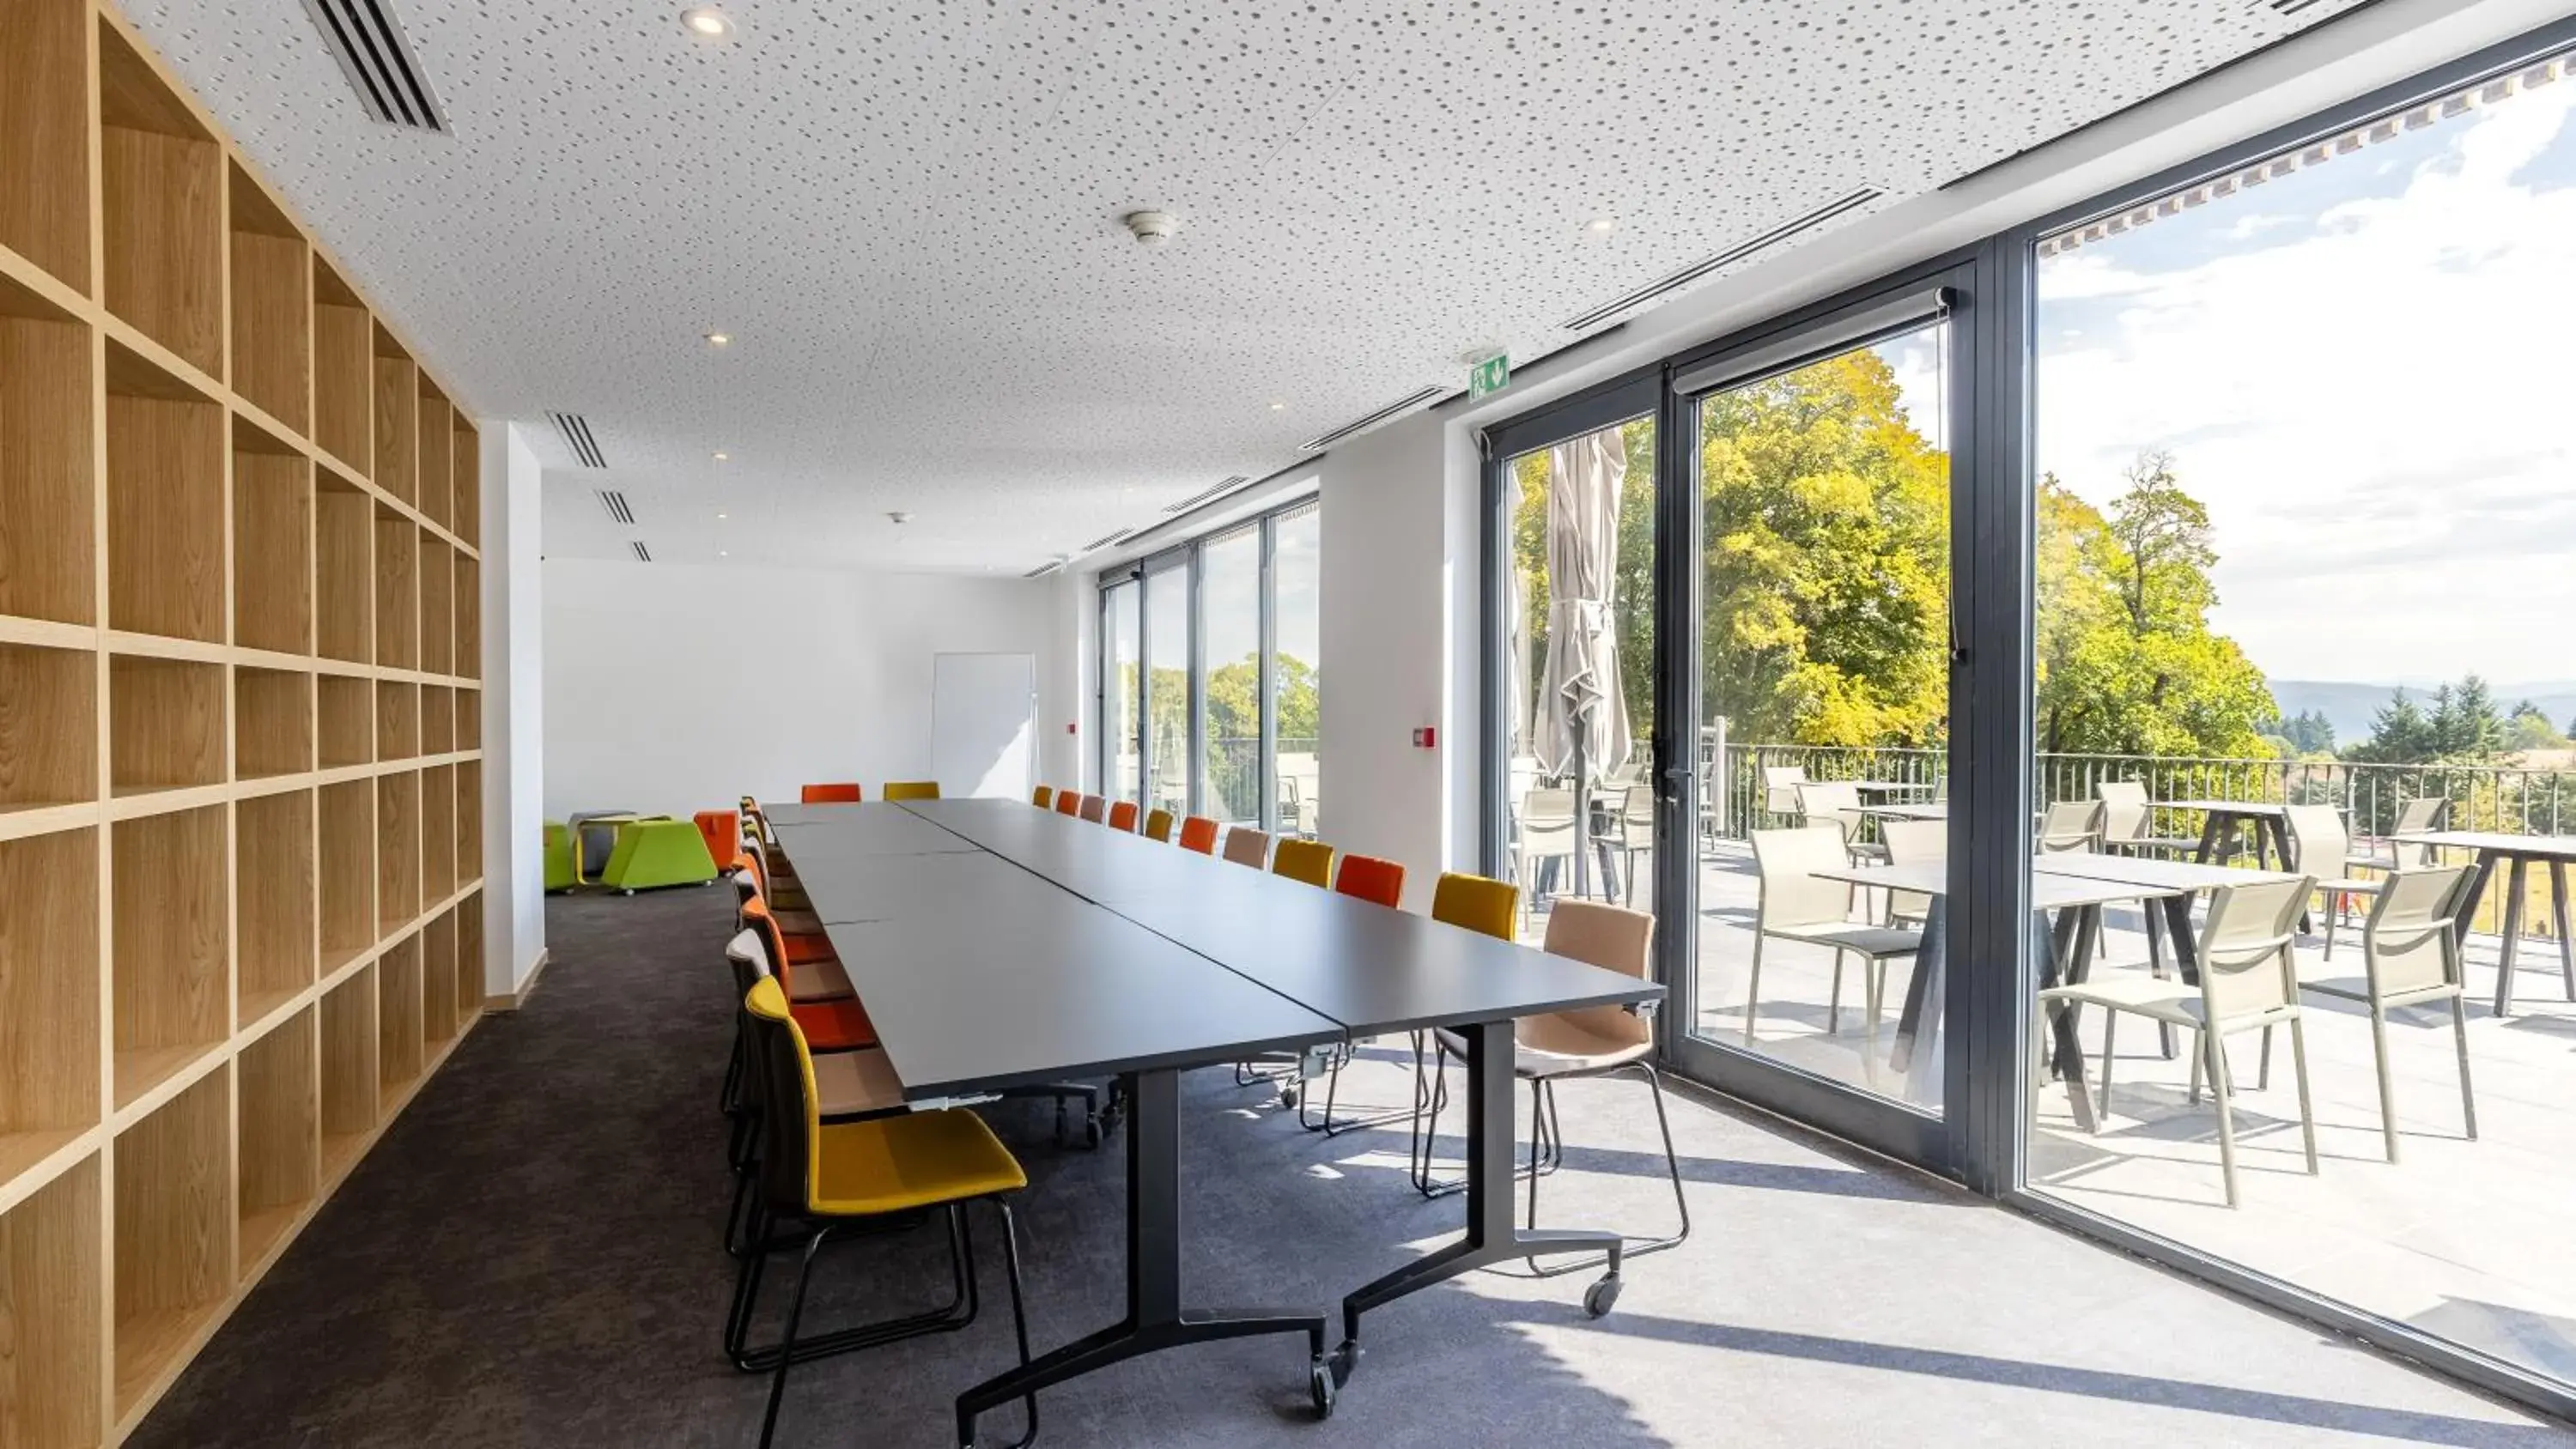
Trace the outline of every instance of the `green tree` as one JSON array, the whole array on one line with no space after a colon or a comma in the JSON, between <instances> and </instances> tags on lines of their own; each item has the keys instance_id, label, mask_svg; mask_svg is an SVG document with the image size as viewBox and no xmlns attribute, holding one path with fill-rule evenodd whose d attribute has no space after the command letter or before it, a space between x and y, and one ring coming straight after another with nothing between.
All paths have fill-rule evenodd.
<instances>
[{"instance_id":1,"label":"green tree","mask_svg":"<svg viewBox=\"0 0 2576 1449\"><path fill-rule=\"evenodd\" d=\"M2506 719L2504 749L2515 753L2568 748L2569 740L2533 702L2527 699L2518 702Z\"/></svg>"},{"instance_id":2,"label":"green tree","mask_svg":"<svg viewBox=\"0 0 2576 1449\"><path fill-rule=\"evenodd\" d=\"M2375 714L2371 737L2346 752L2346 757L2358 762L2405 764L2435 763L2476 763L2492 759L2505 749L2509 730L2495 708L2490 688L2480 676L2470 673L2456 685L2445 682L2434 689L2429 712L2416 704L2406 689L2393 690L2390 702Z\"/></svg>"}]
</instances>

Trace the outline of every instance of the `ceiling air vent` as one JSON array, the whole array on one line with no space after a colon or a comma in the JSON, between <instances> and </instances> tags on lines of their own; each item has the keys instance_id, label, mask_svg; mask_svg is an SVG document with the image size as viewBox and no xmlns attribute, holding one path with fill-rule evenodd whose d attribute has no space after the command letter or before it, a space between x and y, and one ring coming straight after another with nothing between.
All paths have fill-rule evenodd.
<instances>
[{"instance_id":1,"label":"ceiling air vent","mask_svg":"<svg viewBox=\"0 0 2576 1449\"><path fill-rule=\"evenodd\" d=\"M1044 577L1060 571L1064 566L1062 560L1054 560L1028 571L1021 576L1025 579L1034 579Z\"/></svg>"},{"instance_id":2,"label":"ceiling air vent","mask_svg":"<svg viewBox=\"0 0 2576 1449\"><path fill-rule=\"evenodd\" d=\"M1247 484L1250 480L1246 475L1236 475L1227 478L1200 492L1163 508L1162 512L1166 514L1179 514L1187 512Z\"/></svg>"},{"instance_id":3,"label":"ceiling air vent","mask_svg":"<svg viewBox=\"0 0 2576 1449\"><path fill-rule=\"evenodd\" d=\"M595 469L607 467L604 457L585 418L578 414L558 412L549 414L582 466Z\"/></svg>"},{"instance_id":4,"label":"ceiling air vent","mask_svg":"<svg viewBox=\"0 0 2576 1449\"><path fill-rule=\"evenodd\" d=\"M612 520L624 526L635 526L636 517L628 501L621 491L613 490L597 490L596 495L603 509Z\"/></svg>"},{"instance_id":5,"label":"ceiling air vent","mask_svg":"<svg viewBox=\"0 0 2576 1449\"><path fill-rule=\"evenodd\" d=\"M391 0L306 0L306 7L370 116L377 122L444 134L448 129L440 103L406 37Z\"/></svg>"},{"instance_id":6,"label":"ceiling air vent","mask_svg":"<svg viewBox=\"0 0 2576 1449\"><path fill-rule=\"evenodd\" d=\"M1311 453L1321 451L1336 443L1396 417L1414 408L1443 396L1447 390L1439 385L1425 388L1324 435L1301 444L1298 451Z\"/></svg>"},{"instance_id":7,"label":"ceiling air vent","mask_svg":"<svg viewBox=\"0 0 2576 1449\"><path fill-rule=\"evenodd\" d=\"M1769 248L1879 199L1884 194L1875 187L1864 187L1761 235L1559 324L1566 330L1581 330L1644 305Z\"/></svg>"},{"instance_id":8,"label":"ceiling air vent","mask_svg":"<svg viewBox=\"0 0 2576 1449\"><path fill-rule=\"evenodd\" d=\"M2319 4L2325 0L2265 0L2266 8L2284 16L2296 15Z\"/></svg>"},{"instance_id":9,"label":"ceiling air vent","mask_svg":"<svg viewBox=\"0 0 2576 1449\"><path fill-rule=\"evenodd\" d=\"M645 543L640 540L634 540L629 543L633 553L637 561L647 563L652 562L652 558Z\"/></svg>"},{"instance_id":10,"label":"ceiling air vent","mask_svg":"<svg viewBox=\"0 0 2576 1449\"><path fill-rule=\"evenodd\" d=\"M1125 540L1136 531L1132 528L1126 528L1110 533L1083 545L1079 551L1083 553L1095 552Z\"/></svg>"}]
</instances>

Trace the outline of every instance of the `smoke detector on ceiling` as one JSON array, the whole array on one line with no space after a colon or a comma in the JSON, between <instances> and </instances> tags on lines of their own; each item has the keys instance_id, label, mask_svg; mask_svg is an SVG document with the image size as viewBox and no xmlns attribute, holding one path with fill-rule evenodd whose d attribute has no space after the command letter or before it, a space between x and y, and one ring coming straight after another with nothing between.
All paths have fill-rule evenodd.
<instances>
[{"instance_id":1,"label":"smoke detector on ceiling","mask_svg":"<svg viewBox=\"0 0 2576 1449\"><path fill-rule=\"evenodd\" d=\"M913 515L907 511L891 511L886 515L894 525L909 524Z\"/></svg>"},{"instance_id":2,"label":"smoke detector on ceiling","mask_svg":"<svg viewBox=\"0 0 2576 1449\"><path fill-rule=\"evenodd\" d=\"M1148 248L1160 248L1169 242L1177 232L1177 221L1170 213L1156 210L1141 210L1129 213L1122 218L1124 224L1139 244Z\"/></svg>"}]
</instances>

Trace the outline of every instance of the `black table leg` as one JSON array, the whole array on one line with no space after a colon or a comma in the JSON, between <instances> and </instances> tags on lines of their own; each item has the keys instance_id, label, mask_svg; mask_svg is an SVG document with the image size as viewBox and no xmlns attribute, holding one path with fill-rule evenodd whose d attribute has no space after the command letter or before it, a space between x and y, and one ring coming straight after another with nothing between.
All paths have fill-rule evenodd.
<instances>
[{"instance_id":1,"label":"black table leg","mask_svg":"<svg viewBox=\"0 0 2576 1449\"><path fill-rule=\"evenodd\" d=\"M2220 815L2216 812L2204 812L2203 825L2194 857L2198 863L2211 864L2215 856L2219 832Z\"/></svg>"},{"instance_id":2,"label":"black table leg","mask_svg":"<svg viewBox=\"0 0 2576 1449\"><path fill-rule=\"evenodd\" d=\"M1903 1001L1890 1048L1890 1066L1895 1072L1911 1077L1916 1041L1925 1030L1937 1030L1946 964L1946 893L1929 896L1921 943Z\"/></svg>"},{"instance_id":3,"label":"black table leg","mask_svg":"<svg viewBox=\"0 0 2576 1449\"><path fill-rule=\"evenodd\" d=\"M2151 975L2159 980L2165 977L2164 943L2165 935L2162 913L2156 900L2146 899L2139 902L2148 951ZM2164 1059L2171 1060L2175 1054L2175 1034L2171 1023L2159 1022L2160 1051Z\"/></svg>"},{"instance_id":4,"label":"black table leg","mask_svg":"<svg viewBox=\"0 0 2576 1449\"><path fill-rule=\"evenodd\" d=\"M1462 1238L1345 1296L1342 1311L1345 1337L1329 1359L1329 1389L1318 1379L1319 1407L1329 1411L1330 1392L1348 1381L1361 1357L1360 1315L1467 1272L1515 1258L1574 1252L1604 1252L1607 1272L1585 1293L1585 1311L1595 1318L1609 1311L1618 1294L1625 1239L1613 1231L1531 1230L1520 1228L1515 1215L1515 1024L1508 1019L1462 1026L1468 1049L1466 1232Z\"/></svg>"},{"instance_id":5,"label":"black table leg","mask_svg":"<svg viewBox=\"0 0 2576 1449\"><path fill-rule=\"evenodd\" d=\"M2576 1001L2576 940L2570 937L2571 907L2568 895L2569 883L2566 861L2551 861L2549 867L2553 901L2553 923L2561 949L2563 982L2569 1001Z\"/></svg>"},{"instance_id":6,"label":"black table leg","mask_svg":"<svg viewBox=\"0 0 2576 1449\"><path fill-rule=\"evenodd\" d=\"M2517 963L2519 940L2522 931L2527 869L2525 860L2517 855L2509 859L2506 887L2507 894L2502 913L2502 934L2499 950L2499 976L2494 1013L2501 1018L2509 1014L2513 978Z\"/></svg>"},{"instance_id":7,"label":"black table leg","mask_svg":"<svg viewBox=\"0 0 2576 1449\"><path fill-rule=\"evenodd\" d=\"M2099 906L2062 908L2051 925L2033 924L2033 949L2040 954L2041 988L2081 982L2089 972L2089 963L2098 928ZM2052 1076L2068 1084L2070 1110L2078 1129L2089 1133L2096 1129L2094 1108L2086 1081L2083 1057L2077 1031L2076 1008L2072 1003L2055 1002L2044 1005L2050 1033L2049 1062Z\"/></svg>"},{"instance_id":8,"label":"black table leg","mask_svg":"<svg viewBox=\"0 0 2576 1449\"><path fill-rule=\"evenodd\" d=\"M971 1449L979 1415L1043 1389L1141 1355L1214 1340L1279 1333L1305 1333L1309 1340L1311 1377L1320 1385L1324 1378L1326 1320L1323 1315L1262 1311L1181 1308L1178 1079L1173 1070L1131 1074L1127 1080L1128 1183L1127 1312L1125 1319L970 1388L957 1398L958 1443ZM1317 1387L1318 1408L1325 1406L1327 1390Z\"/></svg>"}]
</instances>

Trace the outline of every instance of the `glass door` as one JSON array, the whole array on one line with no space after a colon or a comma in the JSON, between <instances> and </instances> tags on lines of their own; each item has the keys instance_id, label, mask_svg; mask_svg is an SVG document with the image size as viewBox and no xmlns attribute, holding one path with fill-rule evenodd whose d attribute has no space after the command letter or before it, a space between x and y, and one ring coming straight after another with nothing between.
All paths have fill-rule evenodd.
<instances>
[{"instance_id":1,"label":"glass door","mask_svg":"<svg viewBox=\"0 0 2576 1449\"><path fill-rule=\"evenodd\" d=\"M1142 761L1140 721L1142 643L1141 584L1133 578L1101 589L1101 634L1099 696L1101 730L1100 789L1112 800L1137 800Z\"/></svg>"},{"instance_id":2,"label":"glass door","mask_svg":"<svg viewBox=\"0 0 2576 1449\"><path fill-rule=\"evenodd\" d=\"M1144 740L1144 790L1138 798L1145 809L1162 808L1178 816L1191 813L1193 741L1197 726L1193 687L1192 572L1187 552L1149 564L1143 576Z\"/></svg>"}]
</instances>

